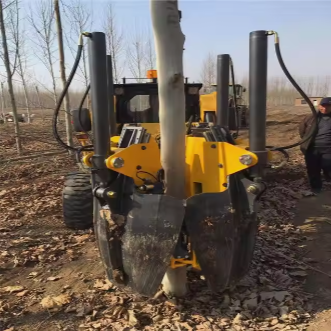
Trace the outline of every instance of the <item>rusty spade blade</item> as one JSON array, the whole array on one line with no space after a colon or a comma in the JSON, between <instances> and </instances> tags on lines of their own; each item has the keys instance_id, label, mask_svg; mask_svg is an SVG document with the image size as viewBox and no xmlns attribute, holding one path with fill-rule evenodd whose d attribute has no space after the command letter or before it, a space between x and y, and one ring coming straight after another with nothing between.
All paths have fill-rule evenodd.
<instances>
[{"instance_id":1,"label":"rusty spade blade","mask_svg":"<svg viewBox=\"0 0 331 331\"><path fill-rule=\"evenodd\" d=\"M190 197L187 201L185 220L185 224L192 244L192 248L195 252L202 271L210 287L214 291L221 291L225 289L240 278L250 264L253 254L255 238L255 225L254 218L250 217L251 213L245 189L237 174L229 177L229 185L227 191L216 193L203 193Z\"/></svg>"},{"instance_id":2,"label":"rusty spade blade","mask_svg":"<svg viewBox=\"0 0 331 331\"><path fill-rule=\"evenodd\" d=\"M146 194L143 195L133 194L133 207L128 215L125 229L125 233L122 238L122 243L123 265L125 273L128 277L128 284L133 290L145 295L150 296L154 295L157 291L160 284L170 263L170 260L178 241L184 219L185 209L182 201L166 195Z\"/></svg>"},{"instance_id":3,"label":"rusty spade blade","mask_svg":"<svg viewBox=\"0 0 331 331\"><path fill-rule=\"evenodd\" d=\"M138 194L134 193L132 207L126 218L120 215L112 214L108 206L98 207L98 214L95 223L95 229L99 250L108 278L121 287L126 286L143 295L152 296L156 293L169 266L171 257L173 254L180 235L185 213L185 209L182 201L166 195Z\"/></svg>"}]
</instances>

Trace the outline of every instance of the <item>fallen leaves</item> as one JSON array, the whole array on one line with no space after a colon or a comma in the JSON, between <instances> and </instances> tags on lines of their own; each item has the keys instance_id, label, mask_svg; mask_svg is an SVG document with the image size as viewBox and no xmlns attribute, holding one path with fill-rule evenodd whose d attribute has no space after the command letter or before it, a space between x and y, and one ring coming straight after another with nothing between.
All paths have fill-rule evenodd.
<instances>
[{"instance_id":1,"label":"fallen leaves","mask_svg":"<svg viewBox=\"0 0 331 331\"><path fill-rule=\"evenodd\" d=\"M16 286L7 286L0 289L1 292L7 292L11 293L20 292L24 290L24 287L19 285L14 285Z\"/></svg>"},{"instance_id":2,"label":"fallen leaves","mask_svg":"<svg viewBox=\"0 0 331 331\"><path fill-rule=\"evenodd\" d=\"M69 317L57 321L59 329L68 330L143 330L152 331L157 330L186 331L200 330L263 331L304 330L311 317L307 303L310 299L301 289L308 271L294 261L298 261L296 248L305 245L310 238L301 243L305 234L291 223L294 217L297 201L307 189L301 159L294 155L289 167L278 172L268 184L268 190L262 200L258 214L260 223L254 258L249 274L236 287L221 294L211 294L206 287L206 281L195 273L190 273L189 280L191 291L186 299L169 302L162 294L150 301L119 289L103 277L103 271L97 249L86 259L86 247L94 247L94 234L64 229L62 222L61 195L63 179L59 173L65 171L67 156L53 159L51 171L59 171L51 174L49 165L33 166L26 164L10 169L10 176L4 172L0 174L8 187L0 190L0 207L4 212L0 232L0 266L8 269L20 282L6 280L7 286L0 289L0 312L8 318L3 329L11 327L9 321L28 313L27 318L34 318L28 307L34 312L40 310L61 311ZM47 320L44 325L44 330L51 329ZM327 213L330 208L326 205L322 207ZM311 263L306 256L304 262ZM69 268L70 272L62 273Z\"/></svg>"},{"instance_id":3,"label":"fallen leaves","mask_svg":"<svg viewBox=\"0 0 331 331\"><path fill-rule=\"evenodd\" d=\"M113 284L107 279L101 280L102 279L97 279L95 282L93 287L99 290L106 291L107 291L113 288Z\"/></svg>"},{"instance_id":4,"label":"fallen leaves","mask_svg":"<svg viewBox=\"0 0 331 331\"><path fill-rule=\"evenodd\" d=\"M56 281L62 278L63 277L57 276L51 276L46 279L48 281Z\"/></svg>"},{"instance_id":5,"label":"fallen leaves","mask_svg":"<svg viewBox=\"0 0 331 331\"><path fill-rule=\"evenodd\" d=\"M70 303L71 299L71 296L68 294L61 294L57 296L46 296L46 297L42 299L40 303L43 308L50 309L59 308L65 305Z\"/></svg>"},{"instance_id":6,"label":"fallen leaves","mask_svg":"<svg viewBox=\"0 0 331 331\"><path fill-rule=\"evenodd\" d=\"M298 270L299 271L294 271L289 273L289 275L296 277L306 277L308 275L306 271Z\"/></svg>"},{"instance_id":7,"label":"fallen leaves","mask_svg":"<svg viewBox=\"0 0 331 331\"><path fill-rule=\"evenodd\" d=\"M29 291L28 290L24 290L22 291L17 293L16 296L18 297L22 297L26 295Z\"/></svg>"}]
</instances>

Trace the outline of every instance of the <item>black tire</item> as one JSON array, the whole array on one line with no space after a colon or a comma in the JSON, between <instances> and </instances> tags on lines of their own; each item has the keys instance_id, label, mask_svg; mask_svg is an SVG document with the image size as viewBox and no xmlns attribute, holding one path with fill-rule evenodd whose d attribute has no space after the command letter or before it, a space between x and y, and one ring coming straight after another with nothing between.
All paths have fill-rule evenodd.
<instances>
[{"instance_id":1,"label":"black tire","mask_svg":"<svg viewBox=\"0 0 331 331\"><path fill-rule=\"evenodd\" d=\"M63 214L64 224L69 228L79 230L90 229L93 225L93 198L92 191L91 176L89 173L79 172L74 172L67 175L65 182L65 186L62 193L63 209Z\"/></svg>"}]
</instances>

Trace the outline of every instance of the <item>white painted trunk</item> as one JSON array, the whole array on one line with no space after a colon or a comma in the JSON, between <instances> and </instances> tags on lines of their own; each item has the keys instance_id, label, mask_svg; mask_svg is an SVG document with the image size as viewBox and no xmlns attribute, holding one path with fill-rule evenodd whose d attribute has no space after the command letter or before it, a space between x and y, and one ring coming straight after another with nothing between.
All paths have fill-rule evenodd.
<instances>
[{"instance_id":1,"label":"white painted trunk","mask_svg":"<svg viewBox=\"0 0 331 331\"><path fill-rule=\"evenodd\" d=\"M60 65L60 70L61 78L63 89L65 88L66 83L65 60L63 37L62 27L61 16L59 5L59 0L54 0L54 8L56 23L58 38L59 55ZM69 93L67 93L64 99L65 117L65 121L67 141L67 145L73 147L73 142L71 122L70 106ZM54 91L54 97L57 103L57 97ZM54 90L56 92L55 86L54 82ZM69 154L72 154L72 151L69 151Z\"/></svg>"},{"instance_id":2,"label":"white painted trunk","mask_svg":"<svg viewBox=\"0 0 331 331\"><path fill-rule=\"evenodd\" d=\"M5 124L6 121L5 116L5 97L4 92L3 83L1 83L1 113Z\"/></svg>"},{"instance_id":3,"label":"white painted trunk","mask_svg":"<svg viewBox=\"0 0 331 331\"><path fill-rule=\"evenodd\" d=\"M159 110L161 141L161 163L165 172L166 194L181 199L185 199L185 102L183 68L183 49L185 37L181 30L179 21L178 4L177 0L166 1L152 0L150 2L157 63L159 103ZM169 268L163 280L163 288L167 295L182 296L186 294L186 268L182 267L173 270Z\"/></svg>"},{"instance_id":4,"label":"white painted trunk","mask_svg":"<svg viewBox=\"0 0 331 331\"><path fill-rule=\"evenodd\" d=\"M38 86L35 86L36 93L37 95L38 103L41 114L42 120L46 119L45 118L44 109L42 105L40 97L39 90Z\"/></svg>"},{"instance_id":5,"label":"white painted trunk","mask_svg":"<svg viewBox=\"0 0 331 331\"><path fill-rule=\"evenodd\" d=\"M28 91L27 85L25 79L25 74L23 70L22 61L20 52L18 52L18 57L20 72L22 80L23 87L25 100L27 116L27 123L31 124L30 104L29 100Z\"/></svg>"}]
</instances>

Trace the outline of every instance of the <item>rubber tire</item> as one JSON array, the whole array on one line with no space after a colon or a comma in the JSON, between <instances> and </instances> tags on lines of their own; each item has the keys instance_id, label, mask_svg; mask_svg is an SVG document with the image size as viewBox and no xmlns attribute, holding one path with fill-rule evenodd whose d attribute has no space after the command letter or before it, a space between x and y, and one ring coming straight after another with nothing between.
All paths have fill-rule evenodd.
<instances>
[{"instance_id":1,"label":"rubber tire","mask_svg":"<svg viewBox=\"0 0 331 331\"><path fill-rule=\"evenodd\" d=\"M63 211L63 217L64 223L68 228L78 230L83 230L92 228L93 224L93 199L92 190L91 177L90 173L78 172L67 174L64 186L65 186L62 193Z\"/></svg>"}]
</instances>

